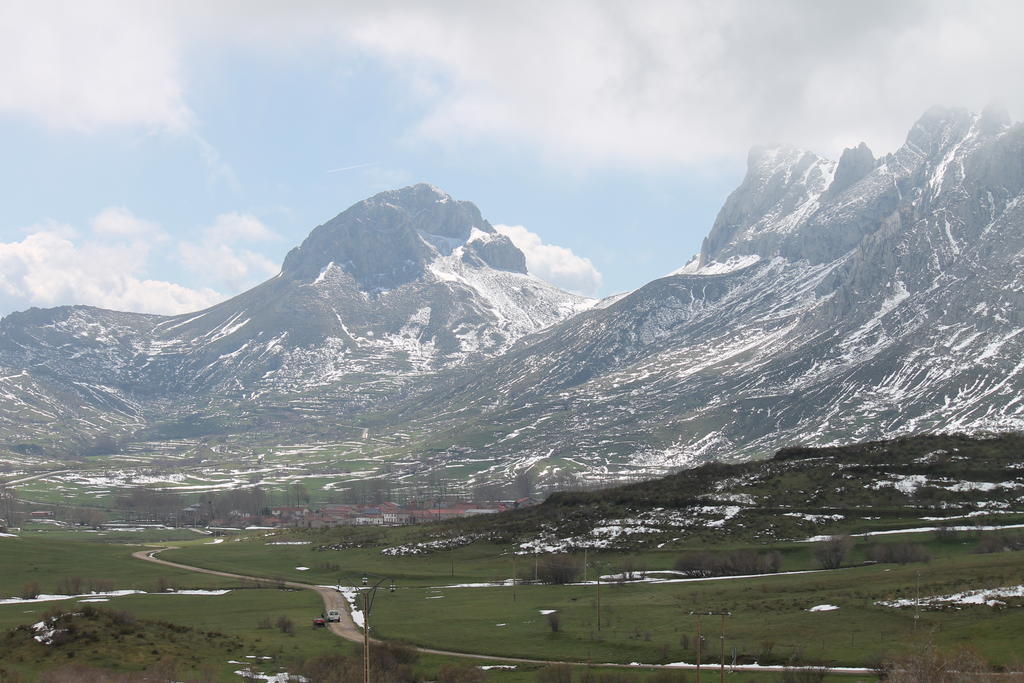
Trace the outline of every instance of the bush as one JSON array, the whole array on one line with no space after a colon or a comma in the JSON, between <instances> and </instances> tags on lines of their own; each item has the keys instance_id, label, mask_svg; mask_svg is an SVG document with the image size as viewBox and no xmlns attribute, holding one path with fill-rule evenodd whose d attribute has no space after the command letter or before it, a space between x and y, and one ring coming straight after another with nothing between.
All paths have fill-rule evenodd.
<instances>
[{"instance_id":1,"label":"bush","mask_svg":"<svg viewBox=\"0 0 1024 683\"><path fill-rule=\"evenodd\" d=\"M822 541L814 548L813 553L816 560L823 569L836 569L840 567L854 545L853 539L847 535L841 536L832 536Z\"/></svg>"},{"instance_id":2,"label":"bush","mask_svg":"<svg viewBox=\"0 0 1024 683\"><path fill-rule=\"evenodd\" d=\"M820 683L824 681L830 670L825 667L787 667L784 670L780 679L781 683Z\"/></svg>"},{"instance_id":3,"label":"bush","mask_svg":"<svg viewBox=\"0 0 1024 683\"><path fill-rule=\"evenodd\" d=\"M439 670L438 677L439 683L484 683L487 678L485 672L476 667L471 666L446 665Z\"/></svg>"},{"instance_id":4,"label":"bush","mask_svg":"<svg viewBox=\"0 0 1024 683\"><path fill-rule=\"evenodd\" d=\"M1018 551L1024 549L1024 535L1020 534L1011 535L997 534L984 534L980 539L977 545L972 549L972 553L979 554L984 554L1008 551Z\"/></svg>"},{"instance_id":5,"label":"bush","mask_svg":"<svg viewBox=\"0 0 1024 683\"><path fill-rule=\"evenodd\" d=\"M569 555L551 555L545 557L538 565L538 578L541 583L550 584L564 584L571 583L577 580L581 572L581 568L574 558Z\"/></svg>"},{"instance_id":6,"label":"bush","mask_svg":"<svg viewBox=\"0 0 1024 683\"><path fill-rule=\"evenodd\" d=\"M675 569L691 576L702 577L774 573L779 571L782 565L782 557L780 553L773 551L757 553L749 550L738 550L727 553L715 553L704 551L687 553L680 556L675 563Z\"/></svg>"},{"instance_id":7,"label":"bush","mask_svg":"<svg viewBox=\"0 0 1024 683\"><path fill-rule=\"evenodd\" d=\"M290 635L294 635L294 623L289 617L282 615L277 618L276 624L277 628L283 633Z\"/></svg>"},{"instance_id":8,"label":"bush","mask_svg":"<svg viewBox=\"0 0 1024 683\"><path fill-rule=\"evenodd\" d=\"M547 620L552 633L556 633L559 632L560 626L560 616L559 612L555 611L548 614L547 616Z\"/></svg>"},{"instance_id":9,"label":"bush","mask_svg":"<svg viewBox=\"0 0 1024 683\"><path fill-rule=\"evenodd\" d=\"M918 562L930 562L931 556L922 545L906 543L890 543L888 544L876 544L869 549L867 555L868 559L881 563L893 563L904 564Z\"/></svg>"},{"instance_id":10,"label":"bush","mask_svg":"<svg viewBox=\"0 0 1024 683\"><path fill-rule=\"evenodd\" d=\"M20 592L20 597L24 599L34 599L38 597L41 591L39 581L31 581L24 584Z\"/></svg>"},{"instance_id":11,"label":"bush","mask_svg":"<svg viewBox=\"0 0 1024 683\"><path fill-rule=\"evenodd\" d=\"M939 651L932 645L909 654L886 661L882 666L881 678L889 683L957 683L967 680L987 680L986 674L991 673L984 659L974 651L966 648L943 652Z\"/></svg>"},{"instance_id":12,"label":"bush","mask_svg":"<svg viewBox=\"0 0 1024 683\"><path fill-rule=\"evenodd\" d=\"M537 683L572 683L573 675L572 667L567 664L551 664L537 671L536 678Z\"/></svg>"}]
</instances>

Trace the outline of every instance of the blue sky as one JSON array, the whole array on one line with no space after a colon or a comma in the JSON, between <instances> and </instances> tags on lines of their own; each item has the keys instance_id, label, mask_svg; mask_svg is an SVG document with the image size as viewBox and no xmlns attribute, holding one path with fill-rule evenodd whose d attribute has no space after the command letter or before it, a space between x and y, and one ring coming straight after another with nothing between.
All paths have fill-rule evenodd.
<instances>
[{"instance_id":1,"label":"blue sky","mask_svg":"<svg viewBox=\"0 0 1024 683\"><path fill-rule=\"evenodd\" d=\"M919 13L868 3L862 14L822 13L813 2L778 2L767 15L742 3L525 3L512 9L466 3L153 3L5 4L0 13L0 123L0 185L6 189L0 216L0 314L35 306L81 303L149 312L180 312L211 304L266 279L313 227L377 191L425 180L478 205L491 223L522 226L537 237L525 249L538 274L593 296L637 287L683 265L699 246L723 200L742 178L749 145L778 142L801 145L830 156L863 139L879 153L893 150L918 114L932 103L978 107L1001 94L998 82L1023 64L1014 40L991 40L1001 24L959 3ZM947 65L944 76L905 78L926 62ZM910 60L892 43L929 46ZM954 51L924 37L937 33L960 44ZM796 47L784 38L797 30L814 38Z\"/></svg>"}]
</instances>

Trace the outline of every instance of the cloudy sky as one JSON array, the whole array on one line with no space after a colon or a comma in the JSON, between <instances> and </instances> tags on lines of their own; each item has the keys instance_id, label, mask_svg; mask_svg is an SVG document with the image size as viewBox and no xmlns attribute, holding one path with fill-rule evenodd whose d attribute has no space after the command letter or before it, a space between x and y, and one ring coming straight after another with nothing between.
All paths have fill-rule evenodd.
<instances>
[{"instance_id":1,"label":"cloudy sky","mask_svg":"<svg viewBox=\"0 0 1024 683\"><path fill-rule=\"evenodd\" d=\"M327 2L5 2L0 10L0 314L29 307L79 303L147 312L183 312L212 304L276 273L284 254L315 226L375 192L425 180L474 203L525 250L531 271L564 287L598 296L634 288L684 264L698 248L722 202L743 176L747 148L760 143L794 144L831 156L864 139L877 154L895 149L915 119L932 103L976 109L1000 101L1016 119L1024 109L1022 26L1024 3L925 1L712 1Z\"/></svg>"}]
</instances>

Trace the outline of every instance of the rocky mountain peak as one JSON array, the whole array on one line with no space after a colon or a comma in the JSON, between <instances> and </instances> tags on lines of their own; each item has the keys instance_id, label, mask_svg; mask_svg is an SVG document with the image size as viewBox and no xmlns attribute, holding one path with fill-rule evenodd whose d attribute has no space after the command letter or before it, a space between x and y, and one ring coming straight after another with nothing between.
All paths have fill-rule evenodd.
<instances>
[{"instance_id":1,"label":"rocky mountain peak","mask_svg":"<svg viewBox=\"0 0 1024 683\"><path fill-rule=\"evenodd\" d=\"M702 247L699 263L701 267L713 262L722 262L734 257L752 255L767 257L774 255L780 236L792 227L784 219L816 200L832 183L837 164L805 150L789 147L758 147L750 149L747 172L742 183L727 199Z\"/></svg>"},{"instance_id":2,"label":"rocky mountain peak","mask_svg":"<svg viewBox=\"0 0 1024 683\"><path fill-rule=\"evenodd\" d=\"M384 192L357 203L326 223L315 228L300 246L288 253L281 272L290 279L308 282L315 281L332 263L351 276L359 287L368 292L389 290L421 278L433 261L462 247L467 260L479 265L525 273L525 257L506 237L497 233L472 202L457 200L438 188L425 183Z\"/></svg>"},{"instance_id":3,"label":"rocky mountain peak","mask_svg":"<svg viewBox=\"0 0 1024 683\"><path fill-rule=\"evenodd\" d=\"M835 196L864 177L876 167L876 161L871 151L865 143L861 142L857 147L848 148L844 150L837 165L834 179L828 190L828 195Z\"/></svg>"}]
</instances>

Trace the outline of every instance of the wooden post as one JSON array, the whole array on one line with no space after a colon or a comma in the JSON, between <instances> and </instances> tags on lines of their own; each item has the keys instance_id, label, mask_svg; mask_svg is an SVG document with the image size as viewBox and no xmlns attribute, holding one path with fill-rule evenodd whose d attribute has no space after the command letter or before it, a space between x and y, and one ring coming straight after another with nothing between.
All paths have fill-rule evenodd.
<instances>
[{"instance_id":1,"label":"wooden post","mask_svg":"<svg viewBox=\"0 0 1024 683\"><path fill-rule=\"evenodd\" d=\"M725 659L724 632L725 614L724 611L721 616L720 646L720 683L724 683L725 679L724 672L725 674L725 669L724 665Z\"/></svg>"},{"instance_id":2,"label":"wooden post","mask_svg":"<svg viewBox=\"0 0 1024 683\"><path fill-rule=\"evenodd\" d=\"M701 618L699 613L697 616L697 650L696 673L696 683L700 683L701 679L701 662L702 646L701 623Z\"/></svg>"},{"instance_id":3,"label":"wooden post","mask_svg":"<svg viewBox=\"0 0 1024 683\"><path fill-rule=\"evenodd\" d=\"M516 564L516 557L514 547L511 552L512 554L512 589L513 601L515 602L517 597L516 592L517 581Z\"/></svg>"},{"instance_id":4,"label":"wooden post","mask_svg":"<svg viewBox=\"0 0 1024 683\"><path fill-rule=\"evenodd\" d=\"M364 683L370 683L369 650L369 591L364 591L364 612L363 616L364 626L364 674L363 679Z\"/></svg>"}]
</instances>

